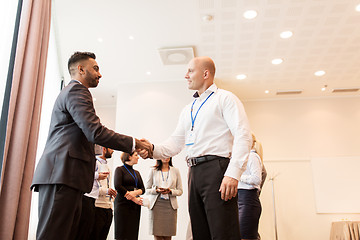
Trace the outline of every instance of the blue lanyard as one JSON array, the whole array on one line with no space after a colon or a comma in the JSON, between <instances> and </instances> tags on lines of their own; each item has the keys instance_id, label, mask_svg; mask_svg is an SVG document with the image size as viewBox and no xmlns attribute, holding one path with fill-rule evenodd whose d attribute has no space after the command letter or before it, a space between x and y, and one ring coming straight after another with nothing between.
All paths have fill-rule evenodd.
<instances>
[{"instance_id":1,"label":"blue lanyard","mask_svg":"<svg viewBox=\"0 0 360 240\"><path fill-rule=\"evenodd\" d=\"M166 181L165 180L163 175L163 171L161 169L162 180L165 182L167 182L167 181L169 177L170 167L169 168L167 176Z\"/></svg>"},{"instance_id":2,"label":"blue lanyard","mask_svg":"<svg viewBox=\"0 0 360 240\"><path fill-rule=\"evenodd\" d=\"M123 165L129 173L133 178L135 181L135 187L137 188L138 179L137 178L135 170L133 168L134 172L134 175L132 174L126 166L125 164ZM134 176L135 174L135 178Z\"/></svg>"},{"instance_id":3,"label":"blue lanyard","mask_svg":"<svg viewBox=\"0 0 360 240\"><path fill-rule=\"evenodd\" d=\"M192 124L191 131L193 131L194 125L194 123L198 114L199 111L204 104L214 92L212 92L205 100L200 106L197 111L194 119L193 116L194 115L192 115L194 103L195 103L197 99L195 99L192 105L191 110L191 118Z\"/></svg>"}]
</instances>

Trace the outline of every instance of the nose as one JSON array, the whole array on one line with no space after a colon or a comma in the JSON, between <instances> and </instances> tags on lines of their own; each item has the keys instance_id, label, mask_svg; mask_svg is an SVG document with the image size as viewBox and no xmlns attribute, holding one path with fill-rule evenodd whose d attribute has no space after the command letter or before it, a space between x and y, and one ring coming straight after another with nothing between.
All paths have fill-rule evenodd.
<instances>
[{"instance_id":1,"label":"nose","mask_svg":"<svg viewBox=\"0 0 360 240\"><path fill-rule=\"evenodd\" d=\"M100 71L98 77L99 79L102 78L102 74L101 76Z\"/></svg>"},{"instance_id":2,"label":"nose","mask_svg":"<svg viewBox=\"0 0 360 240\"><path fill-rule=\"evenodd\" d=\"M188 71L185 76L185 79L188 79L189 78Z\"/></svg>"}]
</instances>

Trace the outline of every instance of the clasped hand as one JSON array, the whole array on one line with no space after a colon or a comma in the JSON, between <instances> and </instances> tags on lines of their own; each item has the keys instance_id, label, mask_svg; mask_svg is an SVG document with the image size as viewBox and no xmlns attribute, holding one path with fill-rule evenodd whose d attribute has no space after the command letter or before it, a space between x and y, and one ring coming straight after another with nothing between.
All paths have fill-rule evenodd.
<instances>
[{"instance_id":1,"label":"clasped hand","mask_svg":"<svg viewBox=\"0 0 360 240\"><path fill-rule=\"evenodd\" d=\"M135 139L136 147L135 145L136 150L140 156L144 159L148 158L152 158L153 156L153 146L148 140L144 139L138 140L140 139Z\"/></svg>"},{"instance_id":2,"label":"clasped hand","mask_svg":"<svg viewBox=\"0 0 360 240\"><path fill-rule=\"evenodd\" d=\"M171 192L172 191L168 188L158 188L157 186L156 191L157 193L166 194L170 194Z\"/></svg>"},{"instance_id":3,"label":"clasped hand","mask_svg":"<svg viewBox=\"0 0 360 240\"><path fill-rule=\"evenodd\" d=\"M127 193L126 191L125 198L128 200L130 200L139 205L143 205L143 198L139 197L135 195L134 191L128 191Z\"/></svg>"}]
</instances>

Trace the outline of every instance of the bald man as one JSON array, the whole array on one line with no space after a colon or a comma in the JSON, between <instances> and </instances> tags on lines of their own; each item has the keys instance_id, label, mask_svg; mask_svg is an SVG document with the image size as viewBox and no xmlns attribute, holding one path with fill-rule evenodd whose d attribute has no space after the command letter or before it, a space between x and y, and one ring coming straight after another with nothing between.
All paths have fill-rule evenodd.
<instances>
[{"instance_id":1,"label":"bald man","mask_svg":"<svg viewBox=\"0 0 360 240\"><path fill-rule=\"evenodd\" d=\"M224 240L240 240L237 199L237 186L241 176L245 169L251 146L251 135L248 120L242 104L238 98L230 92L218 88L214 83L215 65L212 59L208 57L198 57L191 60L188 65L188 70L185 76L190 90L195 90L194 99L183 110L180 116L178 124L173 134L163 143L154 145L153 158L160 159L177 155L185 146L187 154L186 160L189 167L189 210L191 221L191 226L194 240L209 240L213 239ZM140 152L142 157L146 157L147 151Z\"/></svg>"}]
</instances>

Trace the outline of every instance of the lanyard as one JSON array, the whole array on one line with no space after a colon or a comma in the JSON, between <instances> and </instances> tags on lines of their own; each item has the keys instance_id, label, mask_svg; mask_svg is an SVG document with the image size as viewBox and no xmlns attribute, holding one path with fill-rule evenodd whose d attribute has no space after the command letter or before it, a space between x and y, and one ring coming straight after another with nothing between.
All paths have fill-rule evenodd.
<instances>
[{"instance_id":1,"label":"lanyard","mask_svg":"<svg viewBox=\"0 0 360 240\"><path fill-rule=\"evenodd\" d=\"M133 178L135 181L135 187L137 188L138 179L137 178L135 170L133 168L134 172L134 175L132 174L126 166L125 164L123 165L129 173Z\"/></svg>"},{"instance_id":2,"label":"lanyard","mask_svg":"<svg viewBox=\"0 0 360 240\"><path fill-rule=\"evenodd\" d=\"M166 179L166 181L165 180L163 175L163 171L161 169L162 181L166 182L168 181L170 170L170 166L168 172Z\"/></svg>"},{"instance_id":3,"label":"lanyard","mask_svg":"<svg viewBox=\"0 0 360 240\"><path fill-rule=\"evenodd\" d=\"M197 111L194 118L193 119L193 115L192 115L194 103L195 103L197 99L195 99L192 105L191 110L191 118L192 124L191 131L193 131L194 125L194 123L198 114L199 111L204 104L214 92L212 92L205 100L200 106Z\"/></svg>"}]
</instances>

